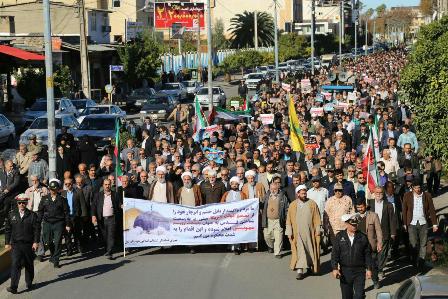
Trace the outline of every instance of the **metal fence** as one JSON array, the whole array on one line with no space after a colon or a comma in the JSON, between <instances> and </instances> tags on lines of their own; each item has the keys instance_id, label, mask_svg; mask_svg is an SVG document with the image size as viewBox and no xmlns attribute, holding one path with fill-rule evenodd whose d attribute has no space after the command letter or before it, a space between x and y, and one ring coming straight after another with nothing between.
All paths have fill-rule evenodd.
<instances>
[{"instance_id":1,"label":"metal fence","mask_svg":"<svg viewBox=\"0 0 448 299\"><path fill-rule=\"evenodd\" d=\"M162 70L166 72L173 71L176 73L181 69L198 69L198 57L197 52L187 52L180 55L175 55L170 53L166 53L161 56L162 62ZM253 48L249 48L247 49L241 49L239 50L235 49L221 50L213 53L213 58L212 60L214 65L218 65L228 56L234 54L239 51L256 50ZM199 66L204 67L208 67L208 54L201 52ZM271 47L259 47L257 51L264 52L273 52L274 49Z\"/></svg>"}]
</instances>

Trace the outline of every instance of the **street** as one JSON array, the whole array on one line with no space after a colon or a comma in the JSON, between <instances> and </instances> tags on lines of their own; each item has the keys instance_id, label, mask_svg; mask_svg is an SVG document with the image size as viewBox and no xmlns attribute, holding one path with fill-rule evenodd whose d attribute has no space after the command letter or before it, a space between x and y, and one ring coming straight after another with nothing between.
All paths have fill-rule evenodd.
<instances>
[{"instance_id":1,"label":"street","mask_svg":"<svg viewBox=\"0 0 448 299\"><path fill-rule=\"evenodd\" d=\"M49 262L38 264L39 271L35 279L35 289L31 292L21 292L24 288L23 279L19 288L19 295L9 296L5 289L8 282L3 284L0 298L145 298L222 299L235 298L336 298L340 297L339 282L330 275L331 268L328 254L321 259L322 268L320 276L310 276L301 281L295 280L295 273L289 270L289 254L278 260L266 252L254 253L244 253L238 256L222 251L216 252L213 247L206 247L194 255L188 254L186 249L177 247L161 251L157 248L138 251L125 257L120 256L113 261L109 261L105 257L77 256L61 259L62 268L55 270ZM378 290L373 290L371 281L366 282L368 293L367 298L376 298L376 292L395 291L398 285L394 282L401 281L413 274L412 268L399 264L392 267L392 273L383 282L388 285Z\"/></svg>"}]
</instances>

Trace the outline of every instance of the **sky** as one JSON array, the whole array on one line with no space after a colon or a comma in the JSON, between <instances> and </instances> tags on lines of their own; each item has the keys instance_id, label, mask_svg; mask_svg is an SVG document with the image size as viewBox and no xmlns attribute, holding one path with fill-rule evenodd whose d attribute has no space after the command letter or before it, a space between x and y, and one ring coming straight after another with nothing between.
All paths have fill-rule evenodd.
<instances>
[{"instance_id":1,"label":"sky","mask_svg":"<svg viewBox=\"0 0 448 299\"><path fill-rule=\"evenodd\" d=\"M363 0L365 1L361 1L368 7L366 8L375 8L380 5L384 3L388 8L396 6L418 6L420 2L420 0Z\"/></svg>"}]
</instances>

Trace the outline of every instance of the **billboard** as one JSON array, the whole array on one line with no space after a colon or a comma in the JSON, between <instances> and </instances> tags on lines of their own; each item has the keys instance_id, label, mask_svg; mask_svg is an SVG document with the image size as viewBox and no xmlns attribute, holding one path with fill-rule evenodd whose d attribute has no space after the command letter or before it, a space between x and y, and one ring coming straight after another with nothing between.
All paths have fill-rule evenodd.
<instances>
[{"instance_id":1,"label":"billboard","mask_svg":"<svg viewBox=\"0 0 448 299\"><path fill-rule=\"evenodd\" d=\"M177 23L181 24L188 29L192 29L197 28L198 21L199 19L199 25L202 29L205 25L204 12L204 3L168 2L155 2L154 19L154 27L157 29L168 29L172 27L173 23Z\"/></svg>"}]
</instances>

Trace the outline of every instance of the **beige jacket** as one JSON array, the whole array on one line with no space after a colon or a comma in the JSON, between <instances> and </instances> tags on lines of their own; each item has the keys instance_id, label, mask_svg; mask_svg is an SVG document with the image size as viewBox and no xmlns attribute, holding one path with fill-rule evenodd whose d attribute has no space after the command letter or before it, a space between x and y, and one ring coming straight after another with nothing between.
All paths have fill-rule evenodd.
<instances>
[{"instance_id":1,"label":"beige jacket","mask_svg":"<svg viewBox=\"0 0 448 299\"><path fill-rule=\"evenodd\" d=\"M14 163L18 168L21 175L22 173L22 175L28 172L28 169L31 163L32 159L31 153L30 152L26 152L24 156L21 152L17 152L14 159Z\"/></svg>"}]
</instances>

